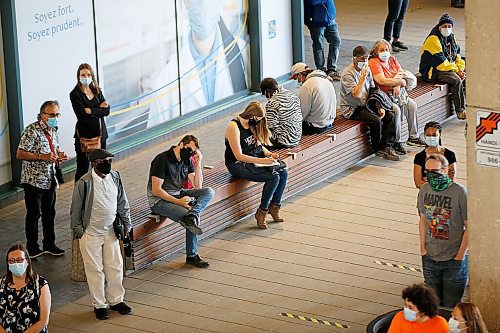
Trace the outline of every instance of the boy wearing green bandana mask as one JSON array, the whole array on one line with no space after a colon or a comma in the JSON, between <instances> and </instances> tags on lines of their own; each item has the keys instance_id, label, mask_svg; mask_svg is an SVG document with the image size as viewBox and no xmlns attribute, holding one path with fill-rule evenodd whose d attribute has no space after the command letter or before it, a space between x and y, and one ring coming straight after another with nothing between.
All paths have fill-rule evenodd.
<instances>
[{"instance_id":1,"label":"boy wearing green bandana mask","mask_svg":"<svg viewBox=\"0 0 500 333\"><path fill-rule=\"evenodd\" d=\"M467 248L468 244L467 225L467 192L465 187L452 181L448 175L448 160L440 154L432 154L426 159L425 168L428 182L422 185L419 192L417 206L420 214L419 231L423 270L425 284L435 290L441 300L441 306L453 308L462 298L466 285L468 273L468 253Z\"/></svg>"}]
</instances>

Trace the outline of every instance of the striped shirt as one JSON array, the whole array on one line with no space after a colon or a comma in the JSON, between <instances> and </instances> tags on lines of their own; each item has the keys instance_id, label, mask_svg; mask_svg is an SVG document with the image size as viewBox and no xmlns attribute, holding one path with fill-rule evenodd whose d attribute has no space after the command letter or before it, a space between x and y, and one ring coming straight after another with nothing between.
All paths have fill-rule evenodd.
<instances>
[{"instance_id":1,"label":"striped shirt","mask_svg":"<svg viewBox=\"0 0 500 333\"><path fill-rule=\"evenodd\" d=\"M290 146L290 147L298 145L302 132L302 115L300 105L300 101L297 95L291 91L284 88L280 87L267 102L266 107L266 117L267 123L272 135L271 139L284 146Z\"/></svg>"}]
</instances>

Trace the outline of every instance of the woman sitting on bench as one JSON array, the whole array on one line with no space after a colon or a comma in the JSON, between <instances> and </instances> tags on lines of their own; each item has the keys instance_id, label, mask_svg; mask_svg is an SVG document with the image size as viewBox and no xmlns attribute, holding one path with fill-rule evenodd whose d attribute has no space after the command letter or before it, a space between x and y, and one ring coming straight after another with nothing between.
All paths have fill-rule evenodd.
<instances>
[{"instance_id":1,"label":"woman sitting on bench","mask_svg":"<svg viewBox=\"0 0 500 333\"><path fill-rule=\"evenodd\" d=\"M283 218L280 217L279 213L281 205L281 198L286 185L288 174L287 168L281 163L277 163L278 155L270 152L262 145L269 145L270 132L268 131L264 110L261 104L257 102L252 102L245 109L243 113L239 114L237 118L231 120L226 129L225 134L225 164L231 174L235 177L257 182L265 182L260 205L255 214L258 228L267 230L266 216L269 212L275 222L284 222Z\"/></svg>"}]
</instances>

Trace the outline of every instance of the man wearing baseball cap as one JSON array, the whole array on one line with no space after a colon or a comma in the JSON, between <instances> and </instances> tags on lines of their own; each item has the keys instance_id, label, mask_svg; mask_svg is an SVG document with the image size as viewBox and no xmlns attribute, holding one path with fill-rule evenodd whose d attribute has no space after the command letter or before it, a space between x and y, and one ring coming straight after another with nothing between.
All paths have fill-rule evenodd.
<instances>
[{"instance_id":1,"label":"man wearing baseball cap","mask_svg":"<svg viewBox=\"0 0 500 333\"><path fill-rule=\"evenodd\" d=\"M95 314L97 319L102 320L110 319L110 309L125 315L131 313L131 308L124 303L123 272L123 260L121 254L120 245L113 227L114 219L119 218L125 226L125 235L128 235L132 227L129 204L118 172L111 170L111 162L114 155L104 149L96 149L89 153L88 158L91 163L92 168L75 183L71 207L71 227L74 239L78 239Z\"/></svg>"},{"instance_id":2,"label":"man wearing baseball cap","mask_svg":"<svg viewBox=\"0 0 500 333\"><path fill-rule=\"evenodd\" d=\"M378 106L373 108L373 111L369 110L366 104L369 97L370 89L375 88L375 84L368 63L369 52L365 46L357 46L353 51L353 62L345 68L341 75L340 108L345 118L365 122L369 128L372 148L376 155L389 160L399 161L399 157L394 150L392 146L395 141L396 131L395 115L392 109L392 104L390 100L384 108L384 103L374 102Z\"/></svg>"},{"instance_id":3,"label":"man wearing baseball cap","mask_svg":"<svg viewBox=\"0 0 500 333\"><path fill-rule=\"evenodd\" d=\"M304 62L300 62L293 65L291 69L291 78L296 79L301 85L299 96L303 120L302 125L302 134L306 135L322 133L332 127L336 114L336 93L331 79L322 70L312 70Z\"/></svg>"},{"instance_id":4,"label":"man wearing baseball cap","mask_svg":"<svg viewBox=\"0 0 500 333\"><path fill-rule=\"evenodd\" d=\"M465 69L465 61L461 58L460 51L460 47L457 43L453 32L454 20L447 14L443 14L439 20L438 24L434 26L424 43L421 52L419 71L422 75L423 80L431 83L440 82L444 82L450 85L453 99L453 106L458 118L462 120L466 118L465 83L466 76Z\"/></svg>"}]
</instances>

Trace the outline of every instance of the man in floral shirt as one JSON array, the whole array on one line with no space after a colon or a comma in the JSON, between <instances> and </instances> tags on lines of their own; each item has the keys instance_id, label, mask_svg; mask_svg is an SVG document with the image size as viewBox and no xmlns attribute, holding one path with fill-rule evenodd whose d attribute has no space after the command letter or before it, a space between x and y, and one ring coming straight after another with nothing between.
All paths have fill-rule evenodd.
<instances>
[{"instance_id":1,"label":"man in floral shirt","mask_svg":"<svg viewBox=\"0 0 500 333\"><path fill-rule=\"evenodd\" d=\"M25 222L25 230L27 241L27 248L31 258L37 257L44 253L48 253L57 256L63 255L65 251L55 246L55 233L54 229L56 194L55 190L59 183L56 176L56 166L62 161L67 160L66 154L59 150L58 126L59 110L59 105L57 101L46 101L41 106L37 121L27 126L22 134L16 155L17 159L22 160L21 183L25 192L26 217ZM43 252L38 246L38 219L42 216L43 236Z\"/></svg>"}]
</instances>

